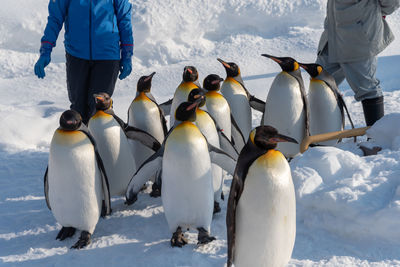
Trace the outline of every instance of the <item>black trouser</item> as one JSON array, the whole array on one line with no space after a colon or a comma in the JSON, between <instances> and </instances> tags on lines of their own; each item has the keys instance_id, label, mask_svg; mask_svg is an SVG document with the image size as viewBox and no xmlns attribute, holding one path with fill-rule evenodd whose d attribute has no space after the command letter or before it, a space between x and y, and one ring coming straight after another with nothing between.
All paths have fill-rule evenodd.
<instances>
[{"instance_id":1,"label":"black trouser","mask_svg":"<svg viewBox=\"0 0 400 267\"><path fill-rule=\"evenodd\" d=\"M68 96L71 103L70 108L80 113L85 124L89 121L90 117L94 115L95 111L95 102L92 94L104 92L112 96L119 71L119 60L87 60L78 58L66 53L66 64L67 82Z\"/></svg>"}]
</instances>

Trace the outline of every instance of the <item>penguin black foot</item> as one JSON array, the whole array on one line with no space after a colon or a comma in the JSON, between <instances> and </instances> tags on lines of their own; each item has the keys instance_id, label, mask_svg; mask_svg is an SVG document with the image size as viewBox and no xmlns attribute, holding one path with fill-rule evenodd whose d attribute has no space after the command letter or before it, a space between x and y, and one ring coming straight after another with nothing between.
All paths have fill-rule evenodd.
<instances>
[{"instance_id":1,"label":"penguin black foot","mask_svg":"<svg viewBox=\"0 0 400 267\"><path fill-rule=\"evenodd\" d=\"M362 145L359 146L359 147L363 152L363 156L377 155L378 152L382 150L382 148L378 146L374 146L372 149L364 146Z\"/></svg>"},{"instance_id":2,"label":"penguin black foot","mask_svg":"<svg viewBox=\"0 0 400 267\"><path fill-rule=\"evenodd\" d=\"M56 241L58 238L61 242L62 241L67 238L71 237L75 234L76 228L72 227L62 227L62 228L59 232L56 238Z\"/></svg>"},{"instance_id":3,"label":"penguin black foot","mask_svg":"<svg viewBox=\"0 0 400 267\"><path fill-rule=\"evenodd\" d=\"M161 196L161 185L157 184L158 183L153 183L152 188L152 192L150 194L151 197L156 198Z\"/></svg>"},{"instance_id":4,"label":"penguin black foot","mask_svg":"<svg viewBox=\"0 0 400 267\"><path fill-rule=\"evenodd\" d=\"M214 205L213 214L219 213L221 210L220 206L218 202L214 201Z\"/></svg>"},{"instance_id":5,"label":"penguin black foot","mask_svg":"<svg viewBox=\"0 0 400 267\"><path fill-rule=\"evenodd\" d=\"M211 237L208 231L207 231L202 227L196 229L199 231L198 236L198 244L206 244L212 242L214 240L216 240L216 238L212 236Z\"/></svg>"},{"instance_id":6,"label":"penguin black foot","mask_svg":"<svg viewBox=\"0 0 400 267\"><path fill-rule=\"evenodd\" d=\"M80 249L85 247L91 243L91 235L90 233L86 231L82 231L79 240L70 248L73 249Z\"/></svg>"},{"instance_id":7,"label":"penguin black foot","mask_svg":"<svg viewBox=\"0 0 400 267\"><path fill-rule=\"evenodd\" d=\"M173 233L173 235L170 241L172 247L181 247L187 244L188 242L188 241L184 236L183 231L182 233L181 227L178 227L175 233Z\"/></svg>"},{"instance_id":8,"label":"penguin black foot","mask_svg":"<svg viewBox=\"0 0 400 267\"><path fill-rule=\"evenodd\" d=\"M221 192L221 200L222 200L226 199L224 198L224 194L225 193Z\"/></svg>"},{"instance_id":9,"label":"penguin black foot","mask_svg":"<svg viewBox=\"0 0 400 267\"><path fill-rule=\"evenodd\" d=\"M127 196L126 199L124 203L127 205L131 205L137 201L137 194L133 194L128 198Z\"/></svg>"}]
</instances>

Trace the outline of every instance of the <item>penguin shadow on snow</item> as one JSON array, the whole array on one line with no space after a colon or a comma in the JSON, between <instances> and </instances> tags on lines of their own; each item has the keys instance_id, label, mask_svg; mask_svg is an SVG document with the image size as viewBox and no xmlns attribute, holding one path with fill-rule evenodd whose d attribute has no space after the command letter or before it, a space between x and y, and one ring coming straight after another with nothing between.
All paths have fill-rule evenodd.
<instances>
[{"instance_id":1,"label":"penguin shadow on snow","mask_svg":"<svg viewBox=\"0 0 400 267\"><path fill-rule=\"evenodd\" d=\"M54 114L56 113L60 113L64 111L64 109L52 106L53 104L54 106L55 102L44 100L42 101L41 101L36 105L40 106L44 106L41 108L43 113L42 118L46 118L50 117Z\"/></svg>"}]
</instances>

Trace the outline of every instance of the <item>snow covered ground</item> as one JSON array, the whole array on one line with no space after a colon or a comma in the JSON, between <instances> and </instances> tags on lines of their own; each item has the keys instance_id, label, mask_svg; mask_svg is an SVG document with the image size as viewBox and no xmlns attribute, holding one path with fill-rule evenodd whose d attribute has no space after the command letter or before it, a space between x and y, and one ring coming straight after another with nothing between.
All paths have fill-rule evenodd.
<instances>
[{"instance_id":1,"label":"snow covered ground","mask_svg":"<svg viewBox=\"0 0 400 267\"><path fill-rule=\"evenodd\" d=\"M121 197L112 200L113 214L98 222L91 245L80 251L68 249L78 237L60 243L55 237L60 227L46 206L43 193L43 174L47 164L48 150L52 134L57 127L60 113L69 107L65 79L65 60L61 33L44 81L37 79L33 73L33 66L38 57L38 50L47 15L47 0L15 0L2 3L0 13L0 225L0 265L7 266L23 265L30 266L114 265L123 266L224 266L227 254L225 218L226 202L222 203L222 212L215 216L210 230L217 240L200 248L196 244L196 232L189 233L190 244L182 248L171 248L169 244L170 235L160 199L150 198L145 191L134 205L127 207ZM358 140L369 146L379 145L384 149L375 156L361 157L361 150L349 139L335 147L313 148L292 160L291 165L297 200L297 236L290 266L400 266L400 117L400 77L397 66L400 59L400 11L386 18L398 39L380 55L378 62L378 77L384 90L386 115L369 131L370 141L363 137ZM291 56L302 62L313 62L324 19L326 0L276 0L268 1L246 0L197 0L187 1L133 0L133 13L135 52L133 74L123 81L119 81L113 98L115 111L121 118L126 119L126 113L135 93L138 77L156 71L152 92L160 103L169 99L180 81L184 65L193 65L198 68L201 81L207 74L216 73L224 77L225 73L216 57L235 62L240 66L247 88L261 99L265 99L274 76L280 71L279 65L259 55L265 53L280 56ZM347 84L342 84L340 88L357 127L364 126L361 105L353 100L353 93ZM253 126L259 122L261 114L254 112ZM224 192L228 195L230 182L230 176L225 182ZM308 87L308 75L303 72L303 79Z\"/></svg>"}]
</instances>

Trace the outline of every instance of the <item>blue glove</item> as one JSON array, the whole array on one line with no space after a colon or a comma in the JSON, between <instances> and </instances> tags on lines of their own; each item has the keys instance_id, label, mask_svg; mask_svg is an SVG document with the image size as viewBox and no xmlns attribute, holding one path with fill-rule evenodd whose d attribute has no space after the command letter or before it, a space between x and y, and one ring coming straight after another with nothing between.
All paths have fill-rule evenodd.
<instances>
[{"instance_id":1,"label":"blue glove","mask_svg":"<svg viewBox=\"0 0 400 267\"><path fill-rule=\"evenodd\" d=\"M130 75L130 74L132 70L132 62L131 58L127 58L125 59L121 59L120 64L120 72L119 79L121 80L125 78Z\"/></svg>"},{"instance_id":2,"label":"blue glove","mask_svg":"<svg viewBox=\"0 0 400 267\"><path fill-rule=\"evenodd\" d=\"M40 56L34 67L34 72L38 77L43 79L45 77L45 73L44 68L50 63L51 59L50 55L53 47L50 43L42 43L40 50Z\"/></svg>"},{"instance_id":3,"label":"blue glove","mask_svg":"<svg viewBox=\"0 0 400 267\"><path fill-rule=\"evenodd\" d=\"M121 80L129 76L132 70L132 64L133 46L131 45L125 45L121 46L121 53L120 68L120 72L119 79Z\"/></svg>"}]
</instances>

